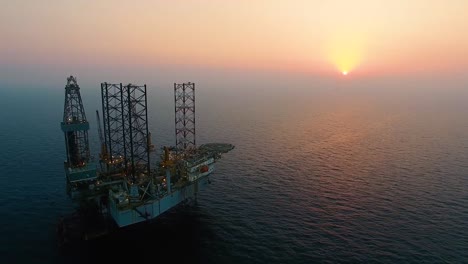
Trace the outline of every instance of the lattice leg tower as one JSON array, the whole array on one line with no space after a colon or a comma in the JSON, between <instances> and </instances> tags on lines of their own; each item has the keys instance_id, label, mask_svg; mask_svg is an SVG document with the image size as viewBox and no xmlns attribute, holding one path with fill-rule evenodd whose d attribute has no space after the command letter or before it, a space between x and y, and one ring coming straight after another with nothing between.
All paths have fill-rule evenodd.
<instances>
[{"instance_id":1,"label":"lattice leg tower","mask_svg":"<svg viewBox=\"0 0 468 264\"><path fill-rule=\"evenodd\" d=\"M149 136L147 118L148 120L147 103L147 92L146 85L139 86L137 85L129 84L124 87L125 93L124 107L125 125L125 132L127 147L127 159L129 168L129 172L134 182L136 177L142 174L148 175L150 171L150 153L148 144Z\"/></svg>"},{"instance_id":2,"label":"lattice leg tower","mask_svg":"<svg viewBox=\"0 0 468 264\"><path fill-rule=\"evenodd\" d=\"M127 164L126 159L127 153L126 146L124 108L124 101L126 97L124 99L124 90L122 84L117 84L101 83L102 103L103 120L104 128L104 137L109 157L108 158L108 168L110 168L110 172L127 171Z\"/></svg>"},{"instance_id":3,"label":"lattice leg tower","mask_svg":"<svg viewBox=\"0 0 468 264\"><path fill-rule=\"evenodd\" d=\"M176 147L177 152L185 152L194 150L196 147L195 117L195 83L190 83L174 84L175 108L175 125Z\"/></svg>"}]
</instances>

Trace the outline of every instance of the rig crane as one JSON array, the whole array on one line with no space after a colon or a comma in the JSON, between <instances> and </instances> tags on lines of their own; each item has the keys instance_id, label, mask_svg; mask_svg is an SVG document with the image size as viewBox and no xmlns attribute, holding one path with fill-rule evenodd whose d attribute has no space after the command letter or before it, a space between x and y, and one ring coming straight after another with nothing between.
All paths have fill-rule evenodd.
<instances>
[{"instance_id":1,"label":"rig crane","mask_svg":"<svg viewBox=\"0 0 468 264\"><path fill-rule=\"evenodd\" d=\"M104 162L107 162L108 158L107 149L104 137L103 138L103 134L101 124L100 115L98 110L96 110L96 117L98 125L98 132L101 148L100 156L100 160Z\"/></svg>"}]
</instances>

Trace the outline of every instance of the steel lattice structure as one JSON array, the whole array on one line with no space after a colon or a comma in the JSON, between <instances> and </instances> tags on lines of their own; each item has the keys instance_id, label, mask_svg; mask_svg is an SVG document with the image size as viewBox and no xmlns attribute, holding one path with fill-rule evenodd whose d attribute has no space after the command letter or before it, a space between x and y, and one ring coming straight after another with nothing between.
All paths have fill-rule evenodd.
<instances>
[{"instance_id":1,"label":"steel lattice structure","mask_svg":"<svg viewBox=\"0 0 468 264\"><path fill-rule=\"evenodd\" d=\"M84 166L89 161L90 157L88 138L89 123L87 121L80 93L80 89L78 85L75 77L71 76L67 78L67 84L65 88L65 101L63 119L61 126L65 136L68 166L72 168Z\"/></svg>"},{"instance_id":2,"label":"steel lattice structure","mask_svg":"<svg viewBox=\"0 0 468 264\"><path fill-rule=\"evenodd\" d=\"M125 86L121 84L114 84L102 83L101 86L104 129L104 137L110 164L116 169L123 169L134 181L136 176L150 172L150 164L148 144L147 102L146 85L140 86L129 84Z\"/></svg>"},{"instance_id":3,"label":"steel lattice structure","mask_svg":"<svg viewBox=\"0 0 468 264\"><path fill-rule=\"evenodd\" d=\"M195 117L195 84L190 82L180 84L174 83L175 109L175 126L176 148L177 151L184 151L196 149Z\"/></svg>"},{"instance_id":4,"label":"steel lattice structure","mask_svg":"<svg viewBox=\"0 0 468 264\"><path fill-rule=\"evenodd\" d=\"M113 169L127 169L125 160L126 154L125 134L124 133L125 128L124 125L125 121L124 116L124 94L122 84L110 84L106 82L101 84L102 106L104 130L104 142L107 148L108 158L109 163L113 165Z\"/></svg>"},{"instance_id":5,"label":"steel lattice structure","mask_svg":"<svg viewBox=\"0 0 468 264\"><path fill-rule=\"evenodd\" d=\"M127 122L125 124L125 134L127 146L126 150L127 152L127 161L129 164L129 171L134 180L136 175L149 173L150 169L150 154L148 143L148 128L147 115L148 117L147 108L147 98L146 85L141 86L130 84L124 87L126 94L124 102L124 116Z\"/></svg>"}]
</instances>

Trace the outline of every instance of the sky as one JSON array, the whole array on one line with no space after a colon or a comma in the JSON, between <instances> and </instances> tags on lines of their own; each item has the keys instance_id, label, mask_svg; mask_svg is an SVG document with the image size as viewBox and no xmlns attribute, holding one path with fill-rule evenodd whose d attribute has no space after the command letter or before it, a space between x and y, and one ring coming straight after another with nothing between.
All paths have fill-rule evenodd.
<instances>
[{"instance_id":1,"label":"sky","mask_svg":"<svg viewBox=\"0 0 468 264\"><path fill-rule=\"evenodd\" d=\"M190 74L222 69L241 72L257 72L272 71L293 74L298 73L319 76L340 76L345 71L350 76L376 77L381 76L447 76L463 74L468 65L468 23L466 19L468 0L357 0L353 1L321 0L148 0L133 1L113 0L50 0L44 1L30 0L0 0L1 7L0 12L0 79L9 83L25 81L23 75L28 73L45 78L59 72L81 72L85 69L92 69L93 74L107 76L113 71L147 72L157 69L173 74L180 69L197 69Z\"/></svg>"}]
</instances>

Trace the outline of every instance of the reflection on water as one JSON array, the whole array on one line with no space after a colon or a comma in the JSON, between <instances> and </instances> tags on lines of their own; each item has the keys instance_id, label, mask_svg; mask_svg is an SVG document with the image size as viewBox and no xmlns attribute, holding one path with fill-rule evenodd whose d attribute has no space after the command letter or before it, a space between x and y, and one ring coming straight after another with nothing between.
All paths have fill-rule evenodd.
<instances>
[{"instance_id":1,"label":"reflection on water","mask_svg":"<svg viewBox=\"0 0 468 264\"><path fill-rule=\"evenodd\" d=\"M80 262L105 258L110 254L137 252L137 258L152 261L172 259L206 263L299 263L348 261L417 262L462 262L468 258L466 247L468 207L468 132L467 106L453 94L444 98L426 96L423 100L403 92L355 94L349 91L334 90L328 93L308 91L276 92L263 96L250 96L247 90L227 93L211 92L202 88L198 91L197 114L198 143L216 141L233 143L237 147L220 162L209 189L200 196L198 205L182 210L138 232L128 231L87 245L76 250L59 253L55 247L53 232L56 217L72 208L65 195L62 169L63 145L59 125L63 97L48 96L48 105L29 106L35 115L28 115L16 104L8 103L11 115L3 115L2 135L9 135L2 143L0 158L5 167L1 177L1 201L4 205L1 244L9 246L2 255L9 259L31 262L41 255L45 262ZM150 98L150 116L154 143L159 146L173 143L171 91ZM91 113L99 98L88 99L87 113ZM97 143L96 131L92 131L93 143ZM10 122L20 119L25 122Z\"/></svg>"}]
</instances>

